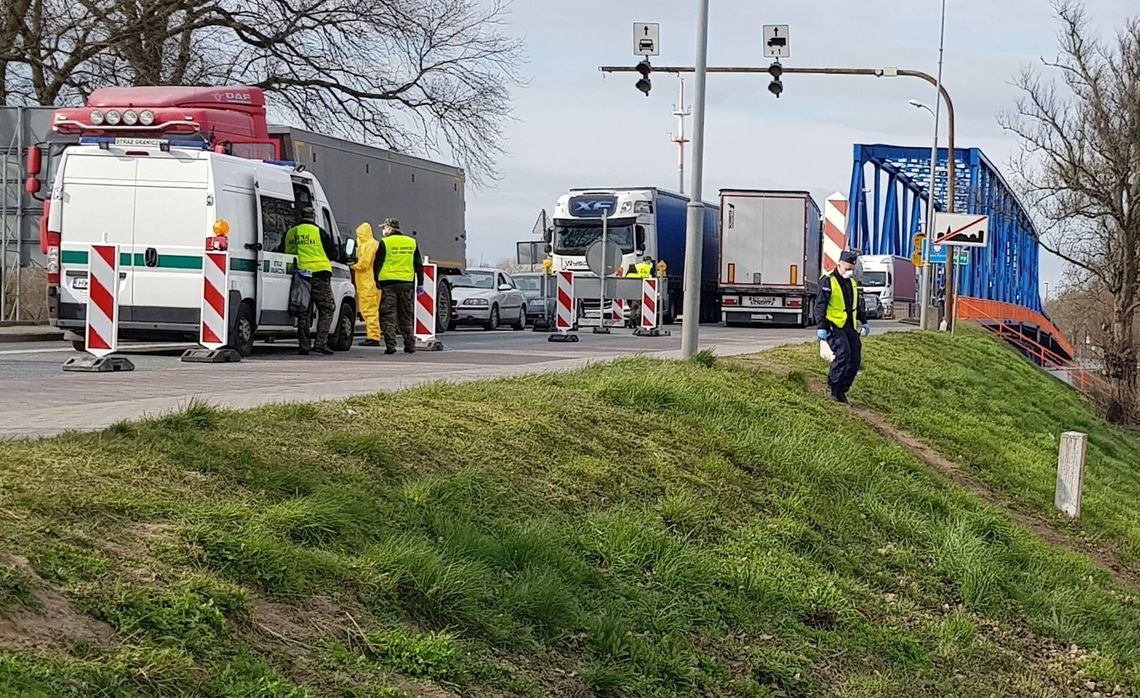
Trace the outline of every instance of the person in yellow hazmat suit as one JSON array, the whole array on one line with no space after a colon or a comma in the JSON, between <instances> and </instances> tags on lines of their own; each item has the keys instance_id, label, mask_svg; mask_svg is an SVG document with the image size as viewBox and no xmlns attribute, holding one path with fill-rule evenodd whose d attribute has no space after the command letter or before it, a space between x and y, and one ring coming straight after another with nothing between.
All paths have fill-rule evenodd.
<instances>
[{"instance_id":1,"label":"person in yellow hazmat suit","mask_svg":"<svg viewBox=\"0 0 1140 698\"><path fill-rule=\"evenodd\" d=\"M359 225L355 231L359 248L357 261L353 266L357 296L361 315L364 319L367 338L360 343L364 346L380 347L380 324L379 315L380 293L375 281L374 264L379 242L375 239L372 226L366 222Z\"/></svg>"}]
</instances>

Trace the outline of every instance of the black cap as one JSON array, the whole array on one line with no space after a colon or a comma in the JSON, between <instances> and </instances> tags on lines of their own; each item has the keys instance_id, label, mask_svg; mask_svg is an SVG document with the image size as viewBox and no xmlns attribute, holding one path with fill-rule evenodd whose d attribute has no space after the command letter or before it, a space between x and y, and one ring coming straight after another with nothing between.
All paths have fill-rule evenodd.
<instances>
[{"instance_id":1,"label":"black cap","mask_svg":"<svg viewBox=\"0 0 1140 698\"><path fill-rule=\"evenodd\" d=\"M856 264L859 256L858 253L852 250L846 250L841 253L839 261L842 262L852 264Z\"/></svg>"}]
</instances>

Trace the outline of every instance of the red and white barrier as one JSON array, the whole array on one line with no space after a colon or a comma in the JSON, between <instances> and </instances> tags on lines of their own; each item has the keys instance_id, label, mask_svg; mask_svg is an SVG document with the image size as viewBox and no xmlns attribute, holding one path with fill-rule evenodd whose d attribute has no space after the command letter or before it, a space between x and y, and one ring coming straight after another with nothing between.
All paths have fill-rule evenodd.
<instances>
[{"instance_id":1,"label":"red and white barrier","mask_svg":"<svg viewBox=\"0 0 1140 698\"><path fill-rule=\"evenodd\" d=\"M229 292L228 275L229 271L228 252L205 251L203 261L203 292L201 305L200 344L210 350L216 350L226 346L228 342Z\"/></svg>"},{"instance_id":2,"label":"red and white barrier","mask_svg":"<svg viewBox=\"0 0 1140 698\"><path fill-rule=\"evenodd\" d=\"M611 321L615 326L620 327L624 326L625 318L625 299L617 298L612 299L611 316Z\"/></svg>"},{"instance_id":3,"label":"red and white barrier","mask_svg":"<svg viewBox=\"0 0 1140 698\"><path fill-rule=\"evenodd\" d=\"M563 271L557 274L555 329L559 332L565 334L574 328L576 318L575 313L575 301L574 278L573 272Z\"/></svg>"},{"instance_id":4,"label":"red and white barrier","mask_svg":"<svg viewBox=\"0 0 1140 698\"><path fill-rule=\"evenodd\" d=\"M847 248L847 238L846 233L847 227L848 199L842 194L837 192L829 197L825 202L823 232L822 273L825 275L834 271L837 267L841 253Z\"/></svg>"},{"instance_id":5,"label":"red and white barrier","mask_svg":"<svg viewBox=\"0 0 1140 698\"><path fill-rule=\"evenodd\" d=\"M418 342L428 344L435 342L437 322L437 296L438 292L437 275L437 265L424 263L423 267L424 271L424 293L417 295L415 307L415 337Z\"/></svg>"},{"instance_id":6,"label":"red and white barrier","mask_svg":"<svg viewBox=\"0 0 1140 698\"><path fill-rule=\"evenodd\" d=\"M658 315L659 301L658 286L659 280L656 278L644 278L643 285L641 316L641 329L647 331L658 329Z\"/></svg>"},{"instance_id":7,"label":"red and white barrier","mask_svg":"<svg viewBox=\"0 0 1140 698\"><path fill-rule=\"evenodd\" d=\"M118 299L119 281L119 246L111 244L96 244L91 246L89 254L88 293L85 340L86 351L96 357L106 356L116 351L118 342L119 303Z\"/></svg>"}]
</instances>

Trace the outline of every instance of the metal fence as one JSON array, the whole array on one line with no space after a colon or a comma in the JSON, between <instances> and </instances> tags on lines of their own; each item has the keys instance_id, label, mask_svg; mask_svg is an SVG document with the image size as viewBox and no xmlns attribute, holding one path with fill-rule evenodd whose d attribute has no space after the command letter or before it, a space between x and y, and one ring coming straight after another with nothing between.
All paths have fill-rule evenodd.
<instances>
[{"instance_id":1,"label":"metal fence","mask_svg":"<svg viewBox=\"0 0 1140 698\"><path fill-rule=\"evenodd\" d=\"M25 158L28 147L46 140L50 127L50 120L53 109L49 107L0 107L0 322L42 320L44 300L43 271L44 260L39 247L39 224L43 211L43 203L24 192Z\"/></svg>"}]
</instances>

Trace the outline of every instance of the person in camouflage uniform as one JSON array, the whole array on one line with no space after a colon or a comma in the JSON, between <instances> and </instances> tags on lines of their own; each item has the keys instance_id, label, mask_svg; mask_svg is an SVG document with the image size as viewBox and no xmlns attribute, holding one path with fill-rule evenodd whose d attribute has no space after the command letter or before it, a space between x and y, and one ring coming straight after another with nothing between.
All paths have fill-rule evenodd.
<instances>
[{"instance_id":1,"label":"person in camouflage uniform","mask_svg":"<svg viewBox=\"0 0 1140 698\"><path fill-rule=\"evenodd\" d=\"M415 295L423 293L424 274L422 258L415 239L400 232L400 224L396 219L388 218L383 225L384 236L377 251L375 264L377 284L381 292L381 327L387 354L396 354L397 330L403 336L404 352L415 353L414 315L415 309Z\"/></svg>"}]
</instances>

